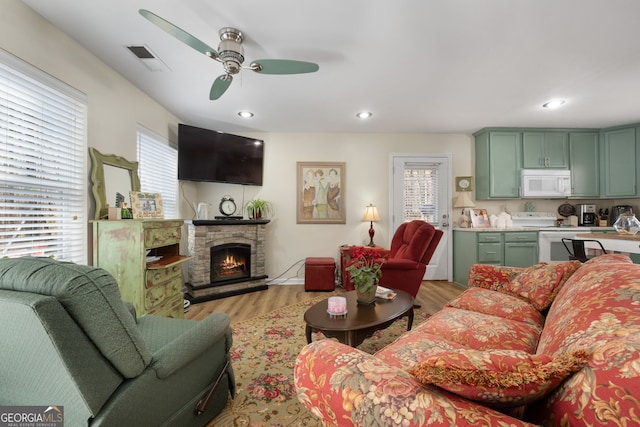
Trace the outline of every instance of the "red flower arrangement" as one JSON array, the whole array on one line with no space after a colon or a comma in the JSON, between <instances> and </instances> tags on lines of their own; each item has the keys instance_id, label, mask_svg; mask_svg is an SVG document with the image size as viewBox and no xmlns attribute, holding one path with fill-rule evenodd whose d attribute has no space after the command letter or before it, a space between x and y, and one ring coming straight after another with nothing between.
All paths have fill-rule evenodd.
<instances>
[{"instance_id":1,"label":"red flower arrangement","mask_svg":"<svg viewBox=\"0 0 640 427\"><path fill-rule=\"evenodd\" d=\"M350 252L351 260L350 264L345 270L349 272L352 281L357 289L363 293L369 292L377 287L378 282L382 275L382 267L388 256L388 251L370 247L357 246L351 248Z\"/></svg>"}]
</instances>

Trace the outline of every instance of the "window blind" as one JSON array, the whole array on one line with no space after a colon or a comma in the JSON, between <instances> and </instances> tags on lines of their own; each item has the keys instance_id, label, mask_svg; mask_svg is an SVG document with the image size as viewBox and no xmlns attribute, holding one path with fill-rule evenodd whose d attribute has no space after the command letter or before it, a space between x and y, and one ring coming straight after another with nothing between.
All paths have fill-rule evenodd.
<instances>
[{"instance_id":1,"label":"window blind","mask_svg":"<svg viewBox=\"0 0 640 427\"><path fill-rule=\"evenodd\" d=\"M86 131L87 104L85 95L4 51L0 49L0 257L47 256L87 264L87 212Z\"/></svg>"},{"instance_id":2,"label":"window blind","mask_svg":"<svg viewBox=\"0 0 640 427\"><path fill-rule=\"evenodd\" d=\"M164 138L141 126L138 126L137 137L137 158L139 165L139 174L141 191L156 193L160 193L162 197L164 216L166 218L178 218L177 205L178 186L177 173L177 149L173 146Z\"/></svg>"},{"instance_id":3,"label":"window blind","mask_svg":"<svg viewBox=\"0 0 640 427\"><path fill-rule=\"evenodd\" d=\"M438 198L439 164L416 164L406 163L404 169L404 189L403 218L404 222L415 220L422 220L431 223L437 223L440 215L440 208Z\"/></svg>"}]
</instances>

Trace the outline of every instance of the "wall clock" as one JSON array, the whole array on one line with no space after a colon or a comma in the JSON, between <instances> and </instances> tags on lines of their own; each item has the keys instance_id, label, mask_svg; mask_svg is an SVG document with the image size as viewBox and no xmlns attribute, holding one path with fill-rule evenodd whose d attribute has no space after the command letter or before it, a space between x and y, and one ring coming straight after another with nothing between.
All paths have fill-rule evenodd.
<instances>
[{"instance_id":1,"label":"wall clock","mask_svg":"<svg viewBox=\"0 0 640 427\"><path fill-rule=\"evenodd\" d=\"M236 212L237 208L236 204L234 200L231 196L225 195L227 196L223 196L219 205L219 210L222 214L226 216L230 216L234 214Z\"/></svg>"},{"instance_id":2,"label":"wall clock","mask_svg":"<svg viewBox=\"0 0 640 427\"><path fill-rule=\"evenodd\" d=\"M457 192L468 191L472 191L472 177L470 176L462 176L460 177L456 177L455 180L456 190Z\"/></svg>"}]
</instances>

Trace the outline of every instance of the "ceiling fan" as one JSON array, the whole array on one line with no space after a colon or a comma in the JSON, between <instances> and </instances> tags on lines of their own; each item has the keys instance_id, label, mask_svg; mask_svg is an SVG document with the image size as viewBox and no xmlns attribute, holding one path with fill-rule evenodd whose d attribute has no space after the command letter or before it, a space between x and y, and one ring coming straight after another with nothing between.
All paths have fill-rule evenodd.
<instances>
[{"instance_id":1,"label":"ceiling fan","mask_svg":"<svg viewBox=\"0 0 640 427\"><path fill-rule=\"evenodd\" d=\"M248 69L263 74L299 74L317 72L320 66L314 63L301 61L277 59L263 59L254 61L248 66L242 66L244 61L243 36L242 32L236 28L227 27L220 29L219 34L221 40L217 51L190 34L166 20L147 10L140 8L139 13L148 20L163 30L194 49L223 64L225 73L216 78L211 88L209 98L214 101L221 97L229 87L233 79L233 75L237 74L243 69Z\"/></svg>"}]
</instances>

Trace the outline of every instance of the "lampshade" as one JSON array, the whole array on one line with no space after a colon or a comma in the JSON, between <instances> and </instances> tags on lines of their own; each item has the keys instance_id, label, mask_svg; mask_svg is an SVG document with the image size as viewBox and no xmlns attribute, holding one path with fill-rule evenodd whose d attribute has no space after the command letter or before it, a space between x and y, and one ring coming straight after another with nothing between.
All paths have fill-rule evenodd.
<instances>
[{"instance_id":1,"label":"lampshade","mask_svg":"<svg viewBox=\"0 0 640 427\"><path fill-rule=\"evenodd\" d=\"M476 206L469 196L469 192L460 192L456 199L455 199L453 207L456 208L472 208Z\"/></svg>"},{"instance_id":2,"label":"lampshade","mask_svg":"<svg viewBox=\"0 0 640 427\"><path fill-rule=\"evenodd\" d=\"M371 204L370 205L366 207L366 209L365 213L362 218L362 221L365 221L376 222L380 220L379 213L378 215L377 207Z\"/></svg>"}]
</instances>

